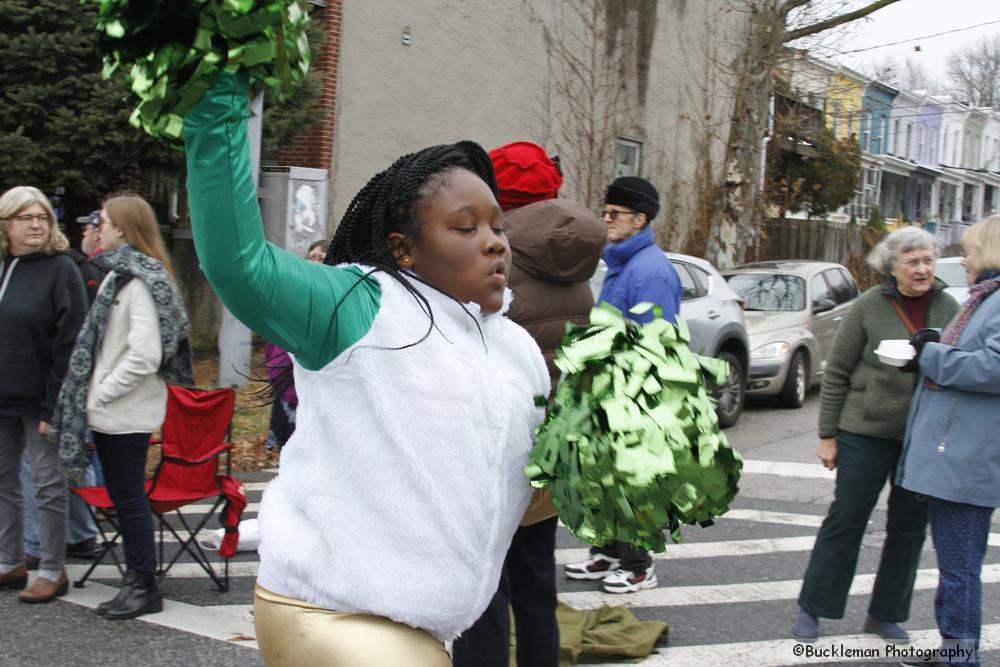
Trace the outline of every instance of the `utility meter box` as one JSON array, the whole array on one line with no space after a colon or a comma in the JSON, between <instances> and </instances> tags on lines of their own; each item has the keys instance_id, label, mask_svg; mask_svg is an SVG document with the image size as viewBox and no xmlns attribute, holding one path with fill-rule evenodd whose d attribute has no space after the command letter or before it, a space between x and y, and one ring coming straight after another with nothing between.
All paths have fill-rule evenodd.
<instances>
[{"instance_id":1,"label":"utility meter box","mask_svg":"<svg viewBox=\"0 0 1000 667\"><path fill-rule=\"evenodd\" d=\"M326 170L300 167L272 167L261 168L259 194L266 238L273 243L280 246L301 257L305 256L309 246L315 241L327 239L328 174Z\"/></svg>"}]
</instances>

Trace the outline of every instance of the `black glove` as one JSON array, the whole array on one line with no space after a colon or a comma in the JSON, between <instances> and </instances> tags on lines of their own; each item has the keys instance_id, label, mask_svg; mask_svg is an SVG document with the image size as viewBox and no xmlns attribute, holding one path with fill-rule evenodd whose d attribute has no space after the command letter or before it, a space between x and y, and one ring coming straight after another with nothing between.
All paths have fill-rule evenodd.
<instances>
[{"instance_id":1,"label":"black glove","mask_svg":"<svg viewBox=\"0 0 1000 667\"><path fill-rule=\"evenodd\" d=\"M941 336L939 330L930 328L923 328L914 333L910 340L911 345L915 351L914 357L899 369L905 372L913 373L919 372L919 358L925 345L930 342L936 343L940 341Z\"/></svg>"}]
</instances>

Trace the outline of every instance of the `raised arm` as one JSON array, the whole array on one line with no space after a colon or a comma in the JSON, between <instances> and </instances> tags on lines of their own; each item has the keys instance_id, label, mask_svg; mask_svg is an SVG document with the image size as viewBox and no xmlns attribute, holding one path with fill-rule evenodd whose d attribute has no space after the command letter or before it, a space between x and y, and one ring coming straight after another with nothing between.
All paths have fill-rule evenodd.
<instances>
[{"instance_id":1,"label":"raised arm","mask_svg":"<svg viewBox=\"0 0 1000 667\"><path fill-rule=\"evenodd\" d=\"M266 241L252 176L246 122L249 112L248 88L244 78L224 73L185 118L184 127L188 168L187 187L195 245L202 269L225 306L243 323L272 342L294 354L300 364L309 369L320 369L367 332L378 310L380 293L376 280L361 280L362 272L354 268L332 267L310 263ZM335 319L333 313L343 298Z\"/></svg>"}]
</instances>

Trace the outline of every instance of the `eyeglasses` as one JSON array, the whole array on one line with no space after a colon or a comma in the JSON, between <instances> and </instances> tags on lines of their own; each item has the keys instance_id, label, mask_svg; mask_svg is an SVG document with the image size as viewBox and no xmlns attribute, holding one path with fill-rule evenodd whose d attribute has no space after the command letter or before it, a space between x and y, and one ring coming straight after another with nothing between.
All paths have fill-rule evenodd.
<instances>
[{"instance_id":1,"label":"eyeglasses","mask_svg":"<svg viewBox=\"0 0 1000 667\"><path fill-rule=\"evenodd\" d=\"M615 221L619 215L629 215L633 216L639 213L635 211L619 210L606 209L601 212L601 218L609 218L613 221Z\"/></svg>"},{"instance_id":2,"label":"eyeglasses","mask_svg":"<svg viewBox=\"0 0 1000 667\"><path fill-rule=\"evenodd\" d=\"M916 258L908 260L904 262L897 262L900 264L910 269L915 269L922 265L928 267L933 267L935 263L935 259L932 257L926 257L922 258Z\"/></svg>"},{"instance_id":3,"label":"eyeglasses","mask_svg":"<svg viewBox=\"0 0 1000 667\"><path fill-rule=\"evenodd\" d=\"M14 217L13 220L17 222L25 224L29 224L33 221L37 220L39 222L44 223L48 223L48 218L47 214L28 214Z\"/></svg>"}]
</instances>

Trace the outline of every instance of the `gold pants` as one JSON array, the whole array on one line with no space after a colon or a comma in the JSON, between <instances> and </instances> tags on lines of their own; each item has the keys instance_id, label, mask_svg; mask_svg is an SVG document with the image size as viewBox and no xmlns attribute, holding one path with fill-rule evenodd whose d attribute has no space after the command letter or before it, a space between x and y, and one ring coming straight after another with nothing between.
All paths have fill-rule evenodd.
<instances>
[{"instance_id":1,"label":"gold pants","mask_svg":"<svg viewBox=\"0 0 1000 667\"><path fill-rule=\"evenodd\" d=\"M256 584L254 594L254 620L257 640L265 663L268 667L451 667L452 663L442 643L423 630L412 628L380 616L336 612L320 608L303 601L274 593Z\"/></svg>"}]
</instances>

